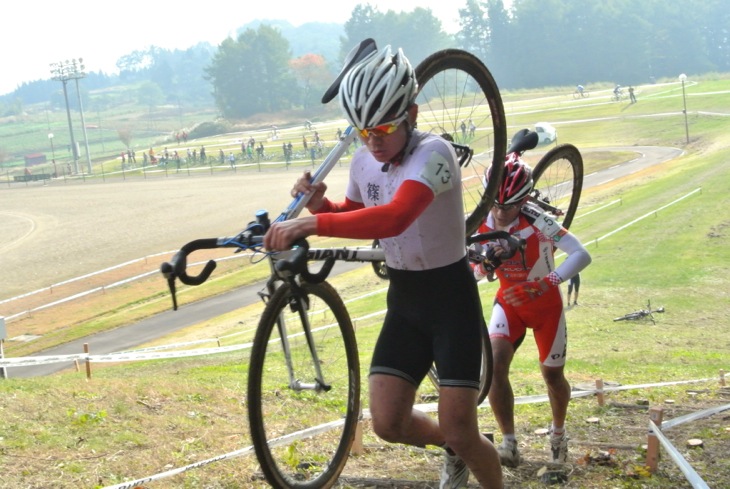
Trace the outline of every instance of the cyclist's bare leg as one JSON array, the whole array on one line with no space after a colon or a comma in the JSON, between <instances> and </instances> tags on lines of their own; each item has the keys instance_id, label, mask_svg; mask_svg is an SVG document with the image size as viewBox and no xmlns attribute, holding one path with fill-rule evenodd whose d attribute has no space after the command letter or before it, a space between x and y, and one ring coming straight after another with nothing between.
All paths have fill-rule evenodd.
<instances>
[{"instance_id":1,"label":"cyclist's bare leg","mask_svg":"<svg viewBox=\"0 0 730 489\"><path fill-rule=\"evenodd\" d=\"M488 440L479 433L477 424L476 403L478 393L475 389L441 387L439 405L439 422L417 410L413 409L416 391L416 387L399 377L377 374L369 377L370 391L370 408L374 432L381 438L389 442L423 446L428 445L441 446L445 443L464 460L471 471L485 488L502 488L501 468L496 450Z\"/></svg>"},{"instance_id":2,"label":"cyclist's bare leg","mask_svg":"<svg viewBox=\"0 0 730 489\"><path fill-rule=\"evenodd\" d=\"M370 407L373 429L378 436L387 442L402 443L418 446L424 446L428 444L439 445L443 443L443 438L437 422L423 413L414 409L416 387L403 379L390 375L374 374L369 376L370 402Z\"/></svg>"},{"instance_id":3,"label":"cyclist's bare leg","mask_svg":"<svg viewBox=\"0 0 730 489\"><path fill-rule=\"evenodd\" d=\"M492 384L488 395L490 404L502 434L515 434L514 421L514 396L509 377L509 372L511 363L514 356L514 347L509 341L503 338L492 338L491 341L493 356L493 371Z\"/></svg>"},{"instance_id":4,"label":"cyclist's bare leg","mask_svg":"<svg viewBox=\"0 0 730 489\"><path fill-rule=\"evenodd\" d=\"M569 384L564 375L564 367L548 367L541 364L541 372L546 384L552 413L553 423L556 427L563 427L566 419L568 405L571 397L571 389Z\"/></svg>"},{"instance_id":5,"label":"cyclist's bare leg","mask_svg":"<svg viewBox=\"0 0 730 489\"><path fill-rule=\"evenodd\" d=\"M498 454L493 444L479 432L476 409L478 393L477 389L441 386L439 393L439 423L445 442L466 464L474 476L483 488L502 488L502 470Z\"/></svg>"}]
</instances>

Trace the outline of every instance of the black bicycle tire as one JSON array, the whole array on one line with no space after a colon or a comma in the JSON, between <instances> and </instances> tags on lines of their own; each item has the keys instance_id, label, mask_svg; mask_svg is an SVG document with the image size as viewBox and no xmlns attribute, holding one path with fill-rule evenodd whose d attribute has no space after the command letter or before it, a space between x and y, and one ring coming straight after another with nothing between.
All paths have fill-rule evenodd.
<instances>
[{"instance_id":1,"label":"black bicycle tire","mask_svg":"<svg viewBox=\"0 0 730 489\"><path fill-rule=\"evenodd\" d=\"M482 342L482 362L480 374L480 383L477 401L477 405L482 404L487 397L492 384L493 368L493 354L491 346L491 341L485 323L482 323L483 327ZM439 384L438 375L434 366L432 365L427 375L436 390L439 391Z\"/></svg>"},{"instance_id":2,"label":"black bicycle tire","mask_svg":"<svg viewBox=\"0 0 730 489\"><path fill-rule=\"evenodd\" d=\"M572 191L568 206L565 210L561 220L561 224L564 228L568 229L571 225L577 211L581 196L582 190L584 171L584 165L581 153L576 147L570 144L563 144L551 149L541 158L533 171L533 179L535 188L537 188L541 178L554 163L560 160L565 160L569 162L572 172Z\"/></svg>"},{"instance_id":3,"label":"black bicycle tire","mask_svg":"<svg viewBox=\"0 0 730 489\"><path fill-rule=\"evenodd\" d=\"M480 385L477 405L481 405L487 397L491 388L493 373L493 354L489 334L485 323L483 323L482 348L482 369L480 377Z\"/></svg>"},{"instance_id":4,"label":"black bicycle tire","mask_svg":"<svg viewBox=\"0 0 730 489\"><path fill-rule=\"evenodd\" d=\"M491 73L481 60L474 55L466 51L458 49L445 49L429 56L416 67L416 78L419 84L419 95L429 86L429 82L448 70L458 70L468 75L478 84L489 107L492 127L494 131L492 165L492 177L488 186L466 217L466 230L467 236L473 234L479 226L491 208L503 173L507 141L506 117L500 93L495 80ZM470 113L464 114L459 110L453 109L454 119L441 124L440 133L452 136L452 140L456 140L457 127L458 121L469 117Z\"/></svg>"},{"instance_id":5,"label":"black bicycle tire","mask_svg":"<svg viewBox=\"0 0 730 489\"><path fill-rule=\"evenodd\" d=\"M337 448L325 470L316 478L308 481L293 480L282 473L271 452L267 439L263 416L262 399L262 378L269 339L283 310L289 308L292 298L292 290L288 284L281 285L271 297L263 313L253 342L250 360L247 397L249 425L254 449L261 468L269 484L276 489L318 489L331 487L337 480L347 461L352 444L354 440L360 415L360 367L356 338L349 314L341 298L334 288L326 282L315 284L302 283L302 287L308 296L315 295L324 301L336 320L343 339L348 368L348 396L347 407Z\"/></svg>"}]
</instances>

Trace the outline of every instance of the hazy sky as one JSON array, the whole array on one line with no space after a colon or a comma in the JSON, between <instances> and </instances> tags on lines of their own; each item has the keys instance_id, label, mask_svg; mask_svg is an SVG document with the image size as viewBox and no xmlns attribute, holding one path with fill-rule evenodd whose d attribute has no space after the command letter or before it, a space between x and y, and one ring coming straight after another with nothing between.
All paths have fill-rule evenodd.
<instances>
[{"instance_id":1,"label":"hazy sky","mask_svg":"<svg viewBox=\"0 0 730 489\"><path fill-rule=\"evenodd\" d=\"M116 72L115 63L119 57L132 51L144 49L152 45L170 49L185 49L201 41L217 45L237 28L253 20L284 19L295 25L313 21L344 23L348 20L355 5L368 3L382 12L390 10L411 12L415 7L429 8L441 20L445 30L452 33L458 30L458 9L466 6L466 0L336 0L326 1L311 0L243 1L208 0L201 2L158 0L127 0L116 2L105 0L71 0L50 2L46 0L14 0L3 7L3 21L0 30L1 62L0 81L0 94L10 93L22 83L50 77L49 64L73 58L83 58L87 71Z\"/></svg>"}]
</instances>

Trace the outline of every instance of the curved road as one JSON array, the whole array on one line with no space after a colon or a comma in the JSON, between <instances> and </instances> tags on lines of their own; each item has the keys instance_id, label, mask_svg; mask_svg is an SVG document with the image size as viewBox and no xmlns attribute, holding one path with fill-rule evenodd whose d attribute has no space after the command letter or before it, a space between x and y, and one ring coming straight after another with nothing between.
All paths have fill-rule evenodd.
<instances>
[{"instance_id":1,"label":"curved road","mask_svg":"<svg viewBox=\"0 0 730 489\"><path fill-rule=\"evenodd\" d=\"M177 330L199 323L207 319L227 313L260 300L257 293L262 288L262 284L252 284L205 300L187 304L181 304L177 312L170 310L127 326L89 336L39 353L36 355L68 355L82 353L85 342L92 345L94 354L103 354L128 350ZM682 154L683 149L649 146L630 146L628 147L611 147L583 150L584 155L594 151L608 151L635 152L639 154L637 158L591 174L584 175L584 188L600 185L660 163L676 158ZM36 366L12 368L7 369L8 377L28 377L51 374L69 368L60 364L49 364ZM360 263L345 263L339 262L333 273L339 273L364 265Z\"/></svg>"}]
</instances>

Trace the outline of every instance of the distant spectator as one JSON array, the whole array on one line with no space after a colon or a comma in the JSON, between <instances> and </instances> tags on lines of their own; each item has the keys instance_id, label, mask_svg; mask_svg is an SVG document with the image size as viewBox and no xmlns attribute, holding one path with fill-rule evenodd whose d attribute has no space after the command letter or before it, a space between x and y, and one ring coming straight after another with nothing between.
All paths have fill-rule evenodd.
<instances>
[{"instance_id":1,"label":"distant spectator","mask_svg":"<svg viewBox=\"0 0 730 489\"><path fill-rule=\"evenodd\" d=\"M578 305L578 300L580 284L580 274L575 274L569 281L568 288L567 301L567 305L571 305L571 295L574 293L573 305Z\"/></svg>"},{"instance_id":2,"label":"distant spectator","mask_svg":"<svg viewBox=\"0 0 730 489\"><path fill-rule=\"evenodd\" d=\"M630 99L630 103L634 104L635 102L636 104L637 100L634 93L634 89L631 85L628 89L628 91Z\"/></svg>"}]
</instances>

